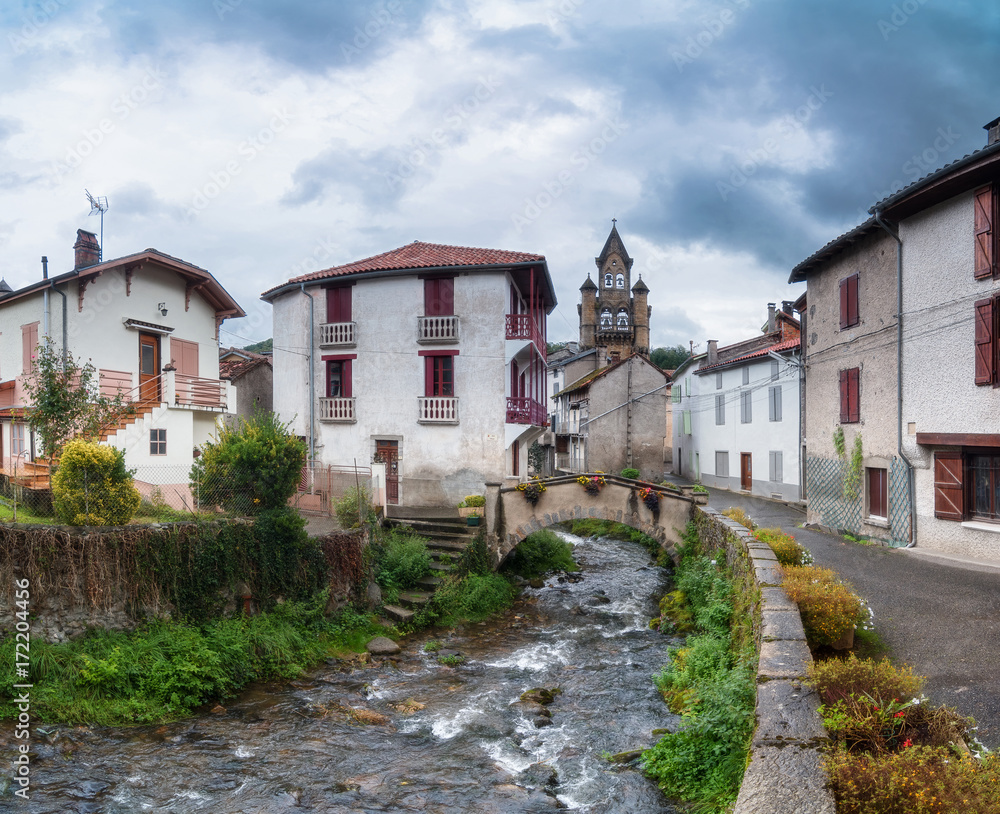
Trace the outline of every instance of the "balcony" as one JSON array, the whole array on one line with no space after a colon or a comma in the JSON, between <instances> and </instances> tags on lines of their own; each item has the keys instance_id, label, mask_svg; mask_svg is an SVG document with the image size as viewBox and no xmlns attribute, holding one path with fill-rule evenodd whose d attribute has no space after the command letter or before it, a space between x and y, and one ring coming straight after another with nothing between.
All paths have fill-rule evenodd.
<instances>
[{"instance_id":1,"label":"balcony","mask_svg":"<svg viewBox=\"0 0 1000 814\"><path fill-rule=\"evenodd\" d=\"M343 347L352 347L356 345L355 335L356 327L356 323L352 322L343 322L339 323L325 323L320 325L320 348Z\"/></svg>"},{"instance_id":2,"label":"balcony","mask_svg":"<svg viewBox=\"0 0 1000 814\"><path fill-rule=\"evenodd\" d=\"M545 426L547 422L547 412L544 406L533 399L525 397L508 397L506 409L506 423L539 426Z\"/></svg>"},{"instance_id":3,"label":"balcony","mask_svg":"<svg viewBox=\"0 0 1000 814\"><path fill-rule=\"evenodd\" d=\"M208 379L184 375L169 371L166 376L167 402L173 406L199 410L218 410L223 411L227 409L229 390L233 385L226 380Z\"/></svg>"},{"instance_id":4,"label":"balcony","mask_svg":"<svg viewBox=\"0 0 1000 814\"><path fill-rule=\"evenodd\" d=\"M555 458L555 468L560 471L572 473L578 473L586 471L584 465L583 459L578 454L570 453L556 453Z\"/></svg>"},{"instance_id":5,"label":"balcony","mask_svg":"<svg viewBox=\"0 0 1000 814\"><path fill-rule=\"evenodd\" d=\"M356 423L355 398L336 397L334 398L320 398L319 420L323 422Z\"/></svg>"},{"instance_id":6,"label":"balcony","mask_svg":"<svg viewBox=\"0 0 1000 814\"><path fill-rule=\"evenodd\" d=\"M417 342L422 343L457 343L459 339L459 317L454 315L445 315L441 316L418 316L418 333Z\"/></svg>"},{"instance_id":7,"label":"balcony","mask_svg":"<svg viewBox=\"0 0 1000 814\"><path fill-rule=\"evenodd\" d=\"M452 397L419 397L418 402L418 423L449 424L458 424L458 398Z\"/></svg>"},{"instance_id":8,"label":"balcony","mask_svg":"<svg viewBox=\"0 0 1000 814\"><path fill-rule=\"evenodd\" d=\"M546 343L535 319L530 314L507 314L505 318L506 340L523 340L533 342L544 359L546 353Z\"/></svg>"}]
</instances>

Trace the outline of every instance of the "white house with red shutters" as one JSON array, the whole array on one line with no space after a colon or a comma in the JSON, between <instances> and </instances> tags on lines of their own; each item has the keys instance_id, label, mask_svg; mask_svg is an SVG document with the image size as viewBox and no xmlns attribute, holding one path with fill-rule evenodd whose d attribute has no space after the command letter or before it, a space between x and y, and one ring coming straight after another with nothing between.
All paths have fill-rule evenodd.
<instances>
[{"instance_id":1,"label":"white house with red shutters","mask_svg":"<svg viewBox=\"0 0 1000 814\"><path fill-rule=\"evenodd\" d=\"M35 485L44 486L48 475L30 463L45 454L25 423L25 408L30 406L24 382L33 370L38 343L50 342L54 349L95 367L101 392L109 396L120 392L135 408L135 415L110 430L105 442L125 450L126 465L139 468L138 478L162 484L176 481L185 486L195 449L213 436L219 416L237 405L235 387L219 377L219 329L224 319L244 316L244 311L208 271L153 249L102 262L96 235L78 230L73 269L50 276L45 257L39 279L17 291L0 282L0 462L7 476L37 470ZM156 469L163 477L149 474Z\"/></svg>"},{"instance_id":2,"label":"white house with red shutters","mask_svg":"<svg viewBox=\"0 0 1000 814\"><path fill-rule=\"evenodd\" d=\"M542 255L415 242L380 255L296 277L262 295L273 307L274 410L308 445L316 466L369 466L373 461L386 462L388 502L412 506L453 506L468 494L482 494L485 482L516 482L527 475L527 446L542 433L547 419L545 385L546 319L557 303L545 259Z\"/></svg>"}]
</instances>

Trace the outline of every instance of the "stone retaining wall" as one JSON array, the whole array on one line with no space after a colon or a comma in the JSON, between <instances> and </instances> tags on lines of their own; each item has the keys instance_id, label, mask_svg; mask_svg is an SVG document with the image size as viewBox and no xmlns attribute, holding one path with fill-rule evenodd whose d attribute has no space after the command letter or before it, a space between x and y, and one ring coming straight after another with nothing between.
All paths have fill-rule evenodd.
<instances>
[{"instance_id":1,"label":"stone retaining wall","mask_svg":"<svg viewBox=\"0 0 1000 814\"><path fill-rule=\"evenodd\" d=\"M798 609L781 588L782 573L771 547L756 540L745 527L709 508L696 506L692 515L704 546L727 550L727 562L744 584L744 589L756 593L752 605L754 633L759 646L756 715L757 721L748 765L733 814L835 814L835 805L821 766L822 749L828 737L818 712L819 700L815 690L803 684L811 658Z\"/></svg>"}]
</instances>

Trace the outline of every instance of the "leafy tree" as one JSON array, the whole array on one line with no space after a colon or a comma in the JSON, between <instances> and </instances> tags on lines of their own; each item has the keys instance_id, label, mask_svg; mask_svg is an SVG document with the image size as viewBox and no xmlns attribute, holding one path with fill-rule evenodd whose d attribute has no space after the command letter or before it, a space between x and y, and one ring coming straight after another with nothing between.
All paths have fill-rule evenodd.
<instances>
[{"instance_id":1,"label":"leafy tree","mask_svg":"<svg viewBox=\"0 0 1000 814\"><path fill-rule=\"evenodd\" d=\"M547 343L547 355L553 353L566 347L567 346L567 342L558 342L556 343Z\"/></svg>"},{"instance_id":2,"label":"leafy tree","mask_svg":"<svg viewBox=\"0 0 1000 814\"><path fill-rule=\"evenodd\" d=\"M528 452L528 460L535 473L542 474L545 467L546 459L546 452L543 446L539 444L536 439L529 447Z\"/></svg>"},{"instance_id":3,"label":"leafy tree","mask_svg":"<svg viewBox=\"0 0 1000 814\"><path fill-rule=\"evenodd\" d=\"M129 521L140 505L140 495L133 482L132 473L125 467L123 451L112 447L81 439L74 439L64 445L58 468L52 478L53 503L56 515L62 522L72 525L123 525Z\"/></svg>"},{"instance_id":4,"label":"leafy tree","mask_svg":"<svg viewBox=\"0 0 1000 814\"><path fill-rule=\"evenodd\" d=\"M195 461L190 474L191 487L200 506L219 506L232 513L255 515L268 510L282 508L296 491L306 457L306 448L302 441L289 433L287 425L281 423L273 412L256 411L249 419L241 418L235 425L220 427L216 441L205 444L201 456Z\"/></svg>"},{"instance_id":5,"label":"leafy tree","mask_svg":"<svg viewBox=\"0 0 1000 814\"><path fill-rule=\"evenodd\" d=\"M242 350L259 353L269 353L273 351L273 338L268 338L268 339L245 346Z\"/></svg>"},{"instance_id":6,"label":"leafy tree","mask_svg":"<svg viewBox=\"0 0 1000 814\"><path fill-rule=\"evenodd\" d=\"M679 344L672 347L662 347L654 349L651 353L650 359L654 365L664 370L673 370L680 366L690 355L689 349Z\"/></svg>"},{"instance_id":7,"label":"leafy tree","mask_svg":"<svg viewBox=\"0 0 1000 814\"><path fill-rule=\"evenodd\" d=\"M98 438L103 429L115 424L133 409L121 394L111 397L101 395L94 366L89 362L82 365L69 354L65 356L47 341L37 347L33 369L25 381L25 389L32 405L26 410L29 426L38 434L45 454L54 461L59 457L61 448L73 437Z\"/></svg>"}]
</instances>

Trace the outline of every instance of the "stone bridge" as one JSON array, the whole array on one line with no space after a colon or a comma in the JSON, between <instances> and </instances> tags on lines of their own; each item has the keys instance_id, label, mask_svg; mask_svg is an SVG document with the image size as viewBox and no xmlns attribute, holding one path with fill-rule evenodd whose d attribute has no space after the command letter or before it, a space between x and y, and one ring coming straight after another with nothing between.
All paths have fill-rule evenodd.
<instances>
[{"instance_id":1,"label":"stone bridge","mask_svg":"<svg viewBox=\"0 0 1000 814\"><path fill-rule=\"evenodd\" d=\"M534 506L517 487L505 487L498 483L487 483L485 515L487 545L490 549L496 566L528 535L543 528L567 521L588 518L614 521L634 528L655 539L675 557L675 551L687 522L692 518L692 507L695 502L706 502L707 495L693 495L690 487L681 487L681 491L611 475L604 474L605 483L596 494L590 494L578 481L579 475L567 475L542 480L545 489ZM638 495L639 490L648 486L660 495L659 505L656 511L651 510ZM596 477L593 472L584 477Z\"/></svg>"}]
</instances>

